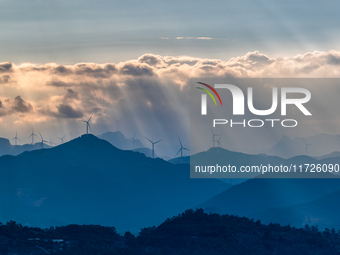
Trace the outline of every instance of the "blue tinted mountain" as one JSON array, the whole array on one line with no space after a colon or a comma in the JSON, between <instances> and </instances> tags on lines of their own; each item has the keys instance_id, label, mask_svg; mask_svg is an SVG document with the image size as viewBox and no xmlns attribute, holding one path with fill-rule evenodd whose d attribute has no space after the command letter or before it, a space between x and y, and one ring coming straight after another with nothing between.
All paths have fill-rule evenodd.
<instances>
[{"instance_id":1,"label":"blue tinted mountain","mask_svg":"<svg viewBox=\"0 0 340 255\"><path fill-rule=\"evenodd\" d=\"M290 225L298 227L303 227L308 224L310 226L317 226L321 229L329 228L330 229L334 228L336 229L340 229L340 220L339 216L340 206L340 190L326 195L318 199L308 203L302 203L284 207L270 208L263 212L252 215L263 222L266 223L272 222L285 224L290 223Z\"/></svg>"},{"instance_id":2,"label":"blue tinted mountain","mask_svg":"<svg viewBox=\"0 0 340 255\"><path fill-rule=\"evenodd\" d=\"M11 145L10 141L8 139L4 138L0 138L0 156L5 155L18 155L26 151L30 151L34 150L41 149L41 144L40 142L33 144L35 145L30 144L18 145ZM46 144L44 144L44 148L49 148L51 147Z\"/></svg>"},{"instance_id":3,"label":"blue tinted mountain","mask_svg":"<svg viewBox=\"0 0 340 255\"><path fill-rule=\"evenodd\" d=\"M130 139L126 138L120 131L115 131L117 132L107 132L103 134L98 136L98 138L105 140L109 142L114 146L122 150L131 150L139 148L144 148L144 146L141 142L141 141L137 139L136 138L134 143L132 139Z\"/></svg>"},{"instance_id":4,"label":"blue tinted mountain","mask_svg":"<svg viewBox=\"0 0 340 255\"><path fill-rule=\"evenodd\" d=\"M335 135L321 134L316 135L308 137L304 139L298 138L292 139L286 136L283 136L280 141L280 142L275 145L267 150L266 151L266 155L278 156L284 158L290 158L299 155L306 155L306 143L308 144L307 151L308 156L316 157L320 157L331 153L336 151L340 151L340 136Z\"/></svg>"},{"instance_id":5,"label":"blue tinted mountain","mask_svg":"<svg viewBox=\"0 0 340 255\"><path fill-rule=\"evenodd\" d=\"M253 217L258 213L264 212L270 208L290 206L295 204L311 202L340 189L340 178L328 173L307 173L310 177L317 176L321 178L311 178L307 179L297 178L290 179L288 174L285 178L272 179L266 178L256 178L248 180L246 182L236 185L201 204L198 206L209 212L214 212L222 214L231 214L241 216ZM265 217L260 218L265 220Z\"/></svg>"},{"instance_id":6,"label":"blue tinted mountain","mask_svg":"<svg viewBox=\"0 0 340 255\"><path fill-rule=\"evenodd\" d=\"M99 224L109 226L114 226L120 231L129 230L137 233L141 227L158 224L164 219L202 202L228 188L229 185L218 180L200 179L190 179L188 166L184 165L177 166L160 159L151 159L141 153L121 150L113 146L108 142L91 135L83 136L53 148L25 152L17 156L6 156L0 157L0 205L0 222L11 220L27 225L44 227L74 223L79 224Z\"/></svg>"}]
</instances>

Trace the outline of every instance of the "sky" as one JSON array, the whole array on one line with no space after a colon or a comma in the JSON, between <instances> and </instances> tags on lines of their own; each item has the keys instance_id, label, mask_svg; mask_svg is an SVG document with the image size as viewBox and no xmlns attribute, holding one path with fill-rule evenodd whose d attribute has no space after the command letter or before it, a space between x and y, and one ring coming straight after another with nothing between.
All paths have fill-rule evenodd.
<instances>
[{"instance_id":1,"label":"sky","mask_svg":"<svg viewBox=\"0 0 340 255\"><path fill-rule=\"evenodd\" d=\"M189 78L194 77L222 77L228 74L237 77L339 77L340 51L338 42L340 33L339 1L257 1L251 0L229 1L45 1L0 0L0 117L1 137L13 138L16 130L25 143L32 126L46 137L55 137L72 132L74 137L84 132L86 126L79 121L93 116L92 128L96 134L116 130L115 119L122 119L121 130L129 138L136 132L145 145L144 135L156 139L165 139L159 146L160 153L171 154L176 150L177 136L181 136L184 144L189 145ZM166 148L174 148L170 152Z\"/></svg>"}]
</instances>

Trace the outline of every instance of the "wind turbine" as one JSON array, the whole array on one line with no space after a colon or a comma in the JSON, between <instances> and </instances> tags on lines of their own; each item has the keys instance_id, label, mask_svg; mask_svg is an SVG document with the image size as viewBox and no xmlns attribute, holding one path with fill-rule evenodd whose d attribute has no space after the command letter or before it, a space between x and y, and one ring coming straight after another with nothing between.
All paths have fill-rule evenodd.
<instances>
[{"instance_id":1,"label":"wind turbine","mask_svg":"<svg viewBox=\"0 0 340 255\"><path fill-rule=\"evenodd\" d=\"M215 141L215 137L218 137L219 135L214 134L214 132L210 129L212 133L212 137L213 147L215 147L215 142L219 142L216 140Z\"/></svg>"},{"instance_id":2,"label":"wind turbine","mask_svg":"<svg viewBox=\"0 0 340 255\"><path fill-rule=\"evenodd\" d=\"M32 134L28 137L31 138L32 136L32 146L34 143L34 136L37 136L34 132L32 127Z\"/></svg>"},{"instance_id":3,"label":"wind turbine","mask_svg":"<svg viewBox=\"0 0 340 255\"><path fill-rule=\"evenodd\" d=\"M133 137L129 139L132 140L133 148L134 150L135 148L136 138L135 140L136 132Z\"/></svg>"},{"instance_id":4,"label":"wind turbine","mask_svg":"<svg viewBox=\"0 0 340 255\"><path fill-rule=\"evenodd\" d=\"M183 156L183 150L191 151L188 149L183 147L181 141L179 137L178 137L180 145L180 149L179 150L176 154L175 157L177 156L180 151L181 153L181 159Z\"/></svg>"},{"instance_id":5,"label":"wind turbine","mask_svg":"<svg viewBox=\"0 0 340 255\"><path fill-rule=\"evenodd\" d=\"M313 144L310 144L306 143L305 139L301 139L304 141L306 148L305 146L306 151L306 155L308 155L308 146Z\"/></svg>"},{"instance_id":6,"label":"wind turbine","mask_svg":"<svg viewBox=\"0 0 340 255\"><path fill-rule=\"evenodd\" d=\"M218 154L219 152L219 148L223 146L222 145L220 141L222 137L222 136L221 134L218 140L217 139L218 147Z\"/></svg>"},{"instance_id":7,"label":"wind turbine","mask_svg":"<svg viewBox=\"0 0 340 255\"><path fill-rule=\"evenodd\" d=\"M17 130L16 132L16 136L11 140L15 140L15 145L17 145L17 141L18 139L21 143L20 139L17 137Z\"/></svg>"},{"instance_id":8,"label":"wind turbine","mask_svg":"<svg viewBox=\"0 0 340 255\"><path fill-rule=\"evenodd\" d=\"M119 131L119 122L123 120L124 119L119 119L121 120L115 120L117 124L117 131Z\"/></svg>"},{"instance_id":9,"label":"wind turbine","mask_svg":"<svg viewBox=\"0 0 340 255\"><path fill-rule=\"evenodd\" d=\"M84 123L85 121L86 125L86 133L88 136L88 130L90 127L91 133L92 131L91 127L89 123L92 117L92 115L88 120L88 121L83 120Z\"/></svg>"},{"instance_id":10,"label":"wind turbine","mask_svg":"<svg viewBox=\"0 0 340 255\"><path fill-rule=\"evenodd\" d=\"M152 142L152 158L154 158L154 145L162 141L163 139L160 140L156 142L154 142L146 137L144 136L146 140L147 138L148 142L149 140L151 144Z\"/></svg>"},{"instance_id":11,"label":"wind turbine","mask_svg":"<svg viewBox=\"0 0 340 255\"><path fill-rule=\"evenodd\" d=\"M40 132L38 131L39 134L41 138L41 145L42 149L43 147L44 142L48 143L48 141L45 141L42 136Z\"/></svg>"},{"instance_id":12,"label":"wind turbine","mask_svg":"<svg viewBox=\"0 0 340 255\"><path fill-rule=\"evenodd\" d=\"M50 142L49 142L51 147L54 145L56 145L52 140L50 135Z\"/></svg>"},{"instance_id":13,"label":"wind turbine","mask_svg":"<svg viewBox=\"0 0 340 255\"><path fill-rule=\"evenodd\" d=\"M64 139L66 135L65 134L62 138L58 137L57 138L61 140L61 144L64 143L63 140Z\"/></svg>"},{"instance_id":14,"label":"wind turbine","mask_svg":"<svg viewBox=\"0 0 340 255\"><path fill-rule=\"evenodd\" d=\"M69 138L71 142L72 138L72 135L73 127L69 133L69 137L71 138Z\"/></svg>"}]
</instances>

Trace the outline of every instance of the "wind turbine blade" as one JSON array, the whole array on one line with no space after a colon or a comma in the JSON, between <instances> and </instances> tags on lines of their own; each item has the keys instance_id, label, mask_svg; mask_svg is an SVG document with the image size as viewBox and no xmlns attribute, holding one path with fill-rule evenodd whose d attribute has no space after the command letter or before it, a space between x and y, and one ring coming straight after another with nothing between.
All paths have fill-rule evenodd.
<instances>
[{"instance_id":1,"label":"wind turbine blade","mask_svg":"<svg viewBox=\"0 0 340 255\"><path fill-rule=\"evenodd\" d=\"M182 144L179 136L178 137L180 144L180 145L182 149Z\"/></svg>"},{"instance_id":2,"label":"wind turbine blade","mask_svg":"<svg viewBox=\"0 0 340 255\"><path fill-rule=\"evenodd\" d=\"M190 151L190 150L186 148L181 148L184 150Z\"/></svg>"},{"instance_id":3,"label":"wind turbine blade","mask_svg":"<svg viewBox=\"0 0 340 255\"><path fill-rule=\"evenodd\" d=\"M89 123L88 125L91 132L92 133L93 133L91 127Z\"/></svg>"},{"instance_id":4,"label":"wind turbine blade","mask_svg":"<svg viewBox=\"0 0 340 255\"><path fill-rule=\"evenodd\" d=\"M181 150L180 148L179 151L176 153L175 158Z\"/></svg>"},{"instance_id":5,"label":"wind turbine blade","mask_svg":"<svg viewBox=\"0 0 340 255\"><path fill-rule=\"evenodd\" d=\"M43 140L43 138L39 130L38 132L39 134L42 140Z\"/></svg>"},{"instance_id":6,"label":"wind turbine blade","mask_svg":"<svg viewBox=\"0 0 340 255\"><path fill-rule=\"evenodd\" d=\"M64 135L62 139L64 139L66 135Z\"/></svg>"},{"instance_id":7,"label":"wind turbine blade","mask_svg":"<svg viewBox=\"0 0 340 255\"><path fill-rule=\"evenodd\" d=\"M161 142L163 139L160 140L154 143L155 144Z\"/></svg>"},{"instance_id":8,"label":"wind turbine blade","mask_svg":"<svg viewBox=\"0 0 340 255\"><path fill-rule=\"evenodd\" d=\"M17 139L21 142L21 141L18 137Z\"/></svg>"},{"instance_id":9,"label":"wind turbine blade","mask_svg":"<svg viewBox=\"0 0 340 255\"><path fill-rule=\"evenodd\" d=\"M151 142L152 144L153 142L151 140L144 136L144 138Z\"/></svg>"},{"instance_id":10,"label":"wind turbine blade","mask_svg":"<svg viewBox=\"0 0 340 255\"><path fill-rule=\"evenodd\" d=\"M92 116L91 116L88 121L89 122L91 120Z\"/></svg>"}]
</instances>

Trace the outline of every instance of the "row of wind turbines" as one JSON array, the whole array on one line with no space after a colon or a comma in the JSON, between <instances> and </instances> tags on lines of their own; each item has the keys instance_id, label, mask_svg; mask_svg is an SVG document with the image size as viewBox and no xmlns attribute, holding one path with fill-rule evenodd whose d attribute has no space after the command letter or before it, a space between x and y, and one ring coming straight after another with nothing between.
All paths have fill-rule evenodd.
<instances>
[{"instance_id":1,"label":"row of wind turbines","mask_svg":"<svg viewBox=\"0 0 340 255\"><path fill-rule=\"evenodd\" d=\"M155 141L144 136L144 138L150 142L152 147L152 158L156 157L155 156L155 145L163 141L163 139L156 141ZM180 148L176 154L175 157L180 153L181 153L181 157L183 157L183 151L191 151L183 146L179 136L178 138L180 144ZM92 131L90 123L92 116L87 120L83 120L82 122L86 123L86 135L90 134L89 133L89 129L92 133ZM135 149L136 139L135 140L136 134L136 132L132 138L130 138L128 139L133 141L132 142L133 149ZM115 120L115 121L117 124L117 131L119 131L119 123L124 119L119 119L121 120Z\"/></svg>"},{"instance_id":2,"label":"row of wind turbines","mask_svg":"<svg viewBox=\"0 0 340 255\"><path fill-rule=\"evenodd\" d=\"M44 139L40 132L38 130L39 135L41 139L40 145L41 143L41 148L43 148L43 144L45 143L49 143L51 145L49 146L56 145L54 142L53 143L50 136L50 141L48 141L44 140ZM32 127L32 132L30 136L27 138L29 139L31 138L32 139L32 143L30 144L34 145L34 137L38 137L37 134L34 133L34 129ZM17 141L21 142L21 141L18 137L17 132L16 130L16 134L14 138L11 139L15 141L15 145L17 145ZM64 138L67 136L65 135L62 137L56 137L61 140L61 145L64 141Z\"/></svg>"},{"instance_id":3,"label":"row of wind turbines","mask_svg":"<svg viewBox=\"0 0 340 255\"><path fill-rule=\"evenodd\" d=\"M144 136L144 138L150 142L152 146L152 158L156 157L155 156L155 145L164 140L162 139L157 141L153 141L153 139L150 139ZM50 141L45 141L41 133L38 130L38 132L41 139L40 145L41 143L41 148L44 148L44 143L50 144L51 148L55 144L52 140L50 136ZM183 146L179 136L178 138L180 146L180 147L178 151L175 156L175 157L180 153L181 157L183 157L183 151L191 151ZM88 135L90 130L91 133L92 131L90 123L90 122L92 118L92 116L87 120L82 120L82 122L86 123L86 135ZM32 132L28 138L28 139L32 139L32 146L34 143L34 138L39 136L34 133L34 129L32 127ZM135 149L136 141L136 132L133 137L128 140L132 140L133 148L134 149ZM17 145L17 141L21 142L22 141L18 138L17 131L16 132L15 138L11 139L15 141L15 145ZM64 138L67 136L65 135L62 137L56 137L61 140L60 141L61 143L60 144L64 143ZM123 120L121 119L119 120L115 120L117 124L117 131L119 131L119 123Z\"/></svg>"}]
</instances>

